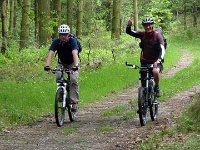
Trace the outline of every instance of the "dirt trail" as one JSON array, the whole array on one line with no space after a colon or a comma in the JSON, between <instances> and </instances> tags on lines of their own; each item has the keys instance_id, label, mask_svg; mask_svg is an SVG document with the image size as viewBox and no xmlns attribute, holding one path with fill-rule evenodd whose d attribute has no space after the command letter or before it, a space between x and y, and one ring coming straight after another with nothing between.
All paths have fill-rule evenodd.
<instances>
[{"instance_id":1,"label":"dirt trail","mask_svg":"<svg viewBox=\"0 0 200 150\"><path fill-rule=\"evenodd\" d=\"M153 123L149 121L146 127L141 127L137 116L132 119L125 119L121 116L102 117L101 113L106 110L115 106L126 106L127 110L132 109L129 102L133 97L137 97L137 87L131 87L116 93L114 93L107 97L102 101L91 104L89 106L81 108L79 111L79 118L77 122L71 124L67 119L67 121L62 128L58 128L54 122L54 118L48 117L46 119L31 126L25 126L0 134L0 149L4 150L8 150L12 149L16 150L27 150L31 149L44 150L56 150L54 149L65 150L73 149L80 150L121 150L136 149L144 139L148 138L147 135L156 134L160 129L173 126L175 123L175 118L183 111L185 106L191 101L191 97L193 97L196 93L200 93L200 86L197 86L176 95L169 100L165 102L160 103L159 108L159 117L158 122ZM163 77L169 77L173 76L176 72L185 67L191 64L191 61L193 57L190 51L184 50L183 55L180 60L178 64L171 70L163 75ZM71 134L67 135L62 133L64 128L74 128L75 132ZM104 134L98 131L103 127L111 127L115 129ZM138 107L133 106L134 112Z\"/></svg>"}]
</instances>

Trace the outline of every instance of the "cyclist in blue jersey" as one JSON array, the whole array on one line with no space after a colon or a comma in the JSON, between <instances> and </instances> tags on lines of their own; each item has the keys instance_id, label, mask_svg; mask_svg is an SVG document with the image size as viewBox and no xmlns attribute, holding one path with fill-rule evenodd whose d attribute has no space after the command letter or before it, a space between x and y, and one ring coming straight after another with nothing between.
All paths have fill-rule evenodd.
<instances>
[{"instance_id":1,"label":"cyclist in blue jersey","mask_svg":"<svg viewBox=\"0 0 200 150\"><path fill-rule=\"evenodd\" d=\"M164 58L165 52L164 41L160 33L154 30L154 26L153 28L154 23L153 19L149 17L146 17L142 22L143 27L145 31L133 31L132 32L131 27L133 23L133 19L131 18L129 18L126 29L126 33L136 38L138 38L141 40L140 47L142 50L140 59L141 65L150 64L154 64L153 73L154 78L155 82L155 86L154 91L155 91L157 96L159 97L161 96L160 93L159 85L160 79L160 73L163 69L162 63L161 63Z\"/></svg>"},{"instance_id":2,"label":"cyclist in blue jersey","mask_svg":"<svg viewBox=\"0 0 200 150\"><path fill-rule=\"evenodd\" d=\"M72 72L70 75L71 82L70 83L70 93L71 101L74 103L78 103L79 99L79 95L78 76L79 63L78 48L77 39L72 37L70 32L70 28L68 25L64 24L58 28L59 38L57 38L54 40L53 41L49 49L49 50L45 66L44 65L44 70L46 71L50 71L51 68L50 67L52 60L56 52L58 55L58 62L57 67L58 69L62 67L71 69L76 70L77 68L77 71ZM61 77L61 72L58 72L56 75L56 82L57 80L58 82Z\"/></svg>"}]
</instances>

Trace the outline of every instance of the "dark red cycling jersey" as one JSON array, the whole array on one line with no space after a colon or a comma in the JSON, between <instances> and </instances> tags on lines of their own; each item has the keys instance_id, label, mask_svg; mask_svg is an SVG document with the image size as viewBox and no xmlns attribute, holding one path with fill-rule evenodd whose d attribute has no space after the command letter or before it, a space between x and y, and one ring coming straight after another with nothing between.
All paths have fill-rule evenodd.
<instances>
[{"instance_id":1,"label":"dark red cycling jersey","mask_svg":"<svg viewBox=\"0 0 200 150\"><path fill-rule=\"evenodd\" d=\"M142 39L141 40L140 46L142 50L141 61L141 62L152 63L156 62L158 60L156 59L161 59L162 54L162 50L160 46L160 44L164 45L164 42L162 37L160 33L156 31L153 31L149 33L145 32L133 31L132 32L131 27L127 26L126 31L126 33L136 38Z\"/></svg>"}]
</instances>

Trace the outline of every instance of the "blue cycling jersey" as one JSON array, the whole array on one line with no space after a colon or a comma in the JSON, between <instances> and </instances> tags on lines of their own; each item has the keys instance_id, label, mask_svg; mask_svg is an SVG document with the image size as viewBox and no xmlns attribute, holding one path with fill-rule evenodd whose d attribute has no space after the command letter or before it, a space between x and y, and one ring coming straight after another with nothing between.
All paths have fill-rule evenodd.
<instances>
[{"instance_id":1,"label":"blue cycling jersey","mask_svg":"<svg viewBox=\"0 0 200 150\"><path fill-rule=\"evenodd\" d=\"M50 50L56 52L57 50L59 60L61 64L62 63L68 65L72 64L74 62L73 58L72 51L76 49L78 50L78 46L77 41L75 38L70 38L68 42L61 42L59 38L58 38L54 40L51 45L49 49Z\"/></svg>"}]
</instances>

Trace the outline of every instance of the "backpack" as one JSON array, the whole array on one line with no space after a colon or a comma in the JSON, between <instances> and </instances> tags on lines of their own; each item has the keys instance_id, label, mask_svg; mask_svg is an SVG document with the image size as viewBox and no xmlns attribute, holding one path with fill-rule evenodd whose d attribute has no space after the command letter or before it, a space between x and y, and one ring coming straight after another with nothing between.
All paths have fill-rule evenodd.
<instances>
[{"instance_id":1,"label":"backpack","mask_svg":"<svg viewBox=\"0 0 200 150\"><path fill-rule=\"evenodd\" d=\"M72 34L70 34L71 39L72 38L75 38L77 40L78 50L79 54L82 50L82 46L80 42L76 36Z\"/></svg>"},{"instance_id":2,"label":"backpack","mask_svg":"<svg viewBox=\"0 0 200 150\"><path fill-rule=\"evenodd\" d=\"M161 28L155 28L154 31L156 31L160 33L163 39L164 43L165 51L167 47L167 40L164 35L164 33Z\"/></svg>"}]
</instances>

